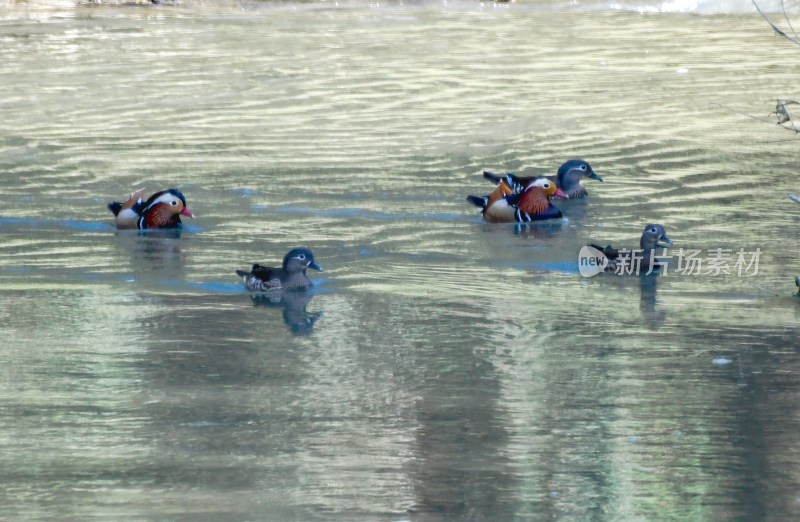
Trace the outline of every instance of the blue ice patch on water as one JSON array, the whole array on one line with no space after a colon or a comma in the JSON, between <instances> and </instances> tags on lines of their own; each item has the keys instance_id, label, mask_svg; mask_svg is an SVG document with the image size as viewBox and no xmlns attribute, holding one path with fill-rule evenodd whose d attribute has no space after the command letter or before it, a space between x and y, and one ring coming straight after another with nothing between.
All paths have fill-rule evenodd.
<instances>
[{"instance_id":1,"label":"blue ice patch on water","mask_svg":"<svg viewBox=\"0 0 800 522\"><path fill-rule=\"evenodd\" d=\"M0 217L0 225L27 225L31 227L39 227L54 226L78 230L106 232L116 229L111 223L105 223L89 221L71 220L53 220L30 218L22 218Z\"/></svg>"},{"instance_id":2,"label":"blue ice patch on water","mask_svg":"<svg viewBox=\"0 0 800 522\"><path fill-rule=\"evenodd\" d=\"M239 293L243 290L243 285L240 283L233 283L219 282L211 281L213 282L187 283L190 287L210 293L218 293L222 294Z\"/></svg>"},{"instance_id":3,"label":"blue ice patch on water","mask_svg":"<svg viewBox=\"0 0 800 522\"><path fill-rule=\"evenodd\" d=\"M181 228L185 233L194 234L204 232L206 228L185 222L183 222Z\"/></svg>"},{"instance_id":4,"label":"blue ice patch on water","mask_svg":"<svg viewBox=\"0 0 800 522\"><path fill-rule=\"evenodd\" d=\"M239 189L234 189L230 192L236 196L244 198L256 196L259 192L257 190L248 188L241 188Z\"/></svg>"},{"instance_id":5,"label":"blue ice patch on water","mask_svg":"<svg viewBox=\"0 0 800 522\"><path fill-rule=\"evenodd\" d=\"M195 225L191 223L184 221L181 226L181 230L182 230L188 234L196 234L201 232L205 232L206 229L200 226Z\"/></svg>"},{"instance_id":6,"label":"blue ice patch on water","mask_svg":"<svg viewBox=\"0 0 800 522\"><path fill-rule=\"evenodd\" d=\"M27 218L18 218L0 217L0 224L33 224L35 220Z\"/></svg>"},{"instance_id":7,"label":"blue ice patch on water","mask_svg":"<svg viewBox=\"0 0 800 522\"><path fill-rule=\"evenodd\" d=\"M0 217L0 225L26 225L34 228L52 226L60 227L77 230L94 231L102 232L106 231L115 230L114 226L108 223L102 223L86 221L72 220L53 220L29 218Z\"/></svg>"},{"instance_id":8,"label":"blue ice patch on water","mask_svg":"<svg viewBox=\"0 0 800 522\"><path fill-rule=\"evenodd\" d=\"M234 280L230 282L213 281L199 282L191 282L183 280L173 279L163 279L159 281L160 286L168 288L174 288L183 289L188 291L193 290L214 294L228 294L251 293L243 285L240 278L236 279L234 275ZM312 295L317 295L329 292L323 287L330 279L314 279L314 286L306 290L305 292Z\"/></svg>"},{"instance_id":9,"label":"blue ice patch on water","mask_svg":"<svg viewBox=\"0 0 800 522\"><path fill-rule=\"evenodd\" d=\"M579 274L579 268L577 263L573 261L564 261L562 262L539 262L517 263L513 264L512 267L523 270L527 269L534 268L550 272L554 272L568 274Z\"/></svg>"},{"instance_id":10,"label":"blue ice patch on water","mask_svg":"<svg viewBox=\"0 0 800 522\"><path fill-rule=\"evenodd\" d=\"M233 282L217 282L213 281L207 282L192 282L179 279L163 279L158 282L160 286L168 288L175 288L187 290L201 290L205 292L222 294L229 293L238 293L242 290L242 286Z\"/></svg>"},{"instance_id":11,"label":"blue ice patch on water","mask_svg":"<svg viewBox=\"0 0 800 522\"><path fill-rule=\"evenodd\" d=\"M72 229L90 231L106 231L113 230L116 228L114 226L107 223L87 222L71 220L68 220L60 222L64 227Z\"/></svg>"}]
</instances>

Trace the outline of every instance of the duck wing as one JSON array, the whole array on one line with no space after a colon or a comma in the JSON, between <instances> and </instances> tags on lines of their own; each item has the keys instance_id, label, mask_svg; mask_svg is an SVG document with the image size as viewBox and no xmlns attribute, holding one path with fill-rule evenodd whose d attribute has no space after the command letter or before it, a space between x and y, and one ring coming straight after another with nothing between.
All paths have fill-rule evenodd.
<instances>
[{"instance_id":1,"label":"duck wing","mask_svg":"<svg viewBox=\"0 0 800 522\"><path fill-rule=\"evenodd\" d=\"M533 177L521 177L514 174L515 173L508 172L504 174L498 174L488 171L484 171L483 174L484 178L495 183L505 183L512 188L514 192L519 192L533 180L536 179Z\"/></svg>"},{"instance_id":2,"label":"duck wing","mask_svg":"<svg viewBox=\"0 0 800 522\"><path fill-rule=\"evenodd\" d=\"M588 245L603 253L610 261L619 257L619 251L610 244L605 247L603 247L597 244Z\"/></svg>"},{"instance_id":3,"label":"duck wing","mask_svg":"<svg viewBox=\"0 0 800 522\"><path fill-rule=\"evenodd\" d=\"M141 188L134 191L125 202L113 202L108 204L108 208L116 217L122 211L132 209L136 214L140 214L144 206L143 198L146 188Z\"/></svg>"},{"instance_id":4,"label":"duck wing","mask_svg":"<svg viewBox=\"0 0 800 522\"><path fill-rule=\"evenodd\" d=\"M242 270L237 270L236 274L243 278L245 286L249 291L263 291L276 290L282 288L282 280L281 276L284 271L280 268L266 267L258 264L254 264L250 272L246 272Z\"/></svg>"}]
</instances>

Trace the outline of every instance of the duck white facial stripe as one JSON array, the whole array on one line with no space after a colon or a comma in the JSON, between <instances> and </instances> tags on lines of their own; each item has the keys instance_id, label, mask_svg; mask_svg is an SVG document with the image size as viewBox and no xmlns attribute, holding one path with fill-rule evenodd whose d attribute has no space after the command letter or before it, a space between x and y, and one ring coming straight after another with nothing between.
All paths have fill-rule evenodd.
<instances>
[{"instance_id":1,"label":"duck white facial stripe","mask_svg":"<svg viewBox=\"0 0 800 522\"><path fill-rule=\"evenodd\" d=\"M165 203L173 206L177 206L179 200L173 194L167 193L160 196L153 201L145 210L146 211L157 205L161 203Z\"/></svg>"}]
</instances>

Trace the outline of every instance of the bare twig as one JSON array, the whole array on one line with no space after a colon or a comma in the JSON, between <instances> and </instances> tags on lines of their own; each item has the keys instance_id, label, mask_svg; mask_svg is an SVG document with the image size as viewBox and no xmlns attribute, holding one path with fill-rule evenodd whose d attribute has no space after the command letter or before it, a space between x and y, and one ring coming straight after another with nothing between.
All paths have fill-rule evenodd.
<instances>
[{"instance_id":1,"label":"bare twig","mask_svg":"<svg viewBox=\"0 0 800 522\"><path fill-rule=\"evenodd\" d=\"M774 123L772 120L755 116L750 115L733 109L729 107L718 102L712 102L712 104L716 105L721 108L735 114L756 120L768 123Z\"/></svg>"},{"instance_id":2,"label":"bare twig","mask_svg":"<svg viewBox=\"0 0 800 522\"><path fill-rule=\"evenodd\" d=\"M778 99L776 103L776 107L774 111L770 112L768 116L777 115L777 121L771 118L765 118L751 115L731 108L718 102L711 102L723 109L735 114L766 123L775 124L792 131L796 133L800 133L800 128L795 125L789 112L785 105L800 104L800 103L792 100L782 100Z\"/></svg>"},{"instance_id":3,"label":"bare twig","mask_svg":"<svg viewBox=\"0 0 800 522\"><path fill-rule=\"evenodd\" d=\"M780 297L782 295L772 290L764 287L753 283L749 283L749 285L753 287L768 293L770 293L776 296Z\"/></svg>"},{"instance_id":4,"label":"bare twig","mask_svg":"<svg viewBox=\"0 0 800 522\"><path fill-rule=\"evenodd\" d=\"M783 12L787 25L791 31L796 41L800 39L799 37L798 39L798 34L794 28L788 15L784 2L784 0L781 0L781 8Z\"/></svg>"},{"instance_id":5,"label":"bare twig","mask_svg":"<svg viewBox=\"0 0 800 522\"><path fill-rule=\"evenodd\" d=\"M760 8L755 0L751 0L753 4L757 11L760 15L772 28L776 34L783 37L797 45L800 45L800 38L795 37L787 35L784 31L777 27L766 15ZM784 15L788 17L785 10L784 8Z\"/></svg>"}]
</instances>

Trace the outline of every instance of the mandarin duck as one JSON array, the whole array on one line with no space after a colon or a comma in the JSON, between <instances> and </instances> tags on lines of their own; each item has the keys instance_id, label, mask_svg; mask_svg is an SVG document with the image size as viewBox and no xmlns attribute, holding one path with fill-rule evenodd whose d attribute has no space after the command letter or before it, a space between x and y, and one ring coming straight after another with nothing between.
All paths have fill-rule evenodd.
<instances>
[{"instance_id":1,"label":"mandarin duck","mask_svg":"<svg viewBox=\"0 0 800 522\"><path fill-rule=\"evenodd\" d=\"M562 164L558 170L555 179L554 179L559 189L567 195L569 199L573 199L585 197L589 194L581 183L582 178L591 178L602 182L603 178L593 171L592 167L586 161L578 159L572 159ZM511 173L500 175L488 171L484 171L483 175L487 179L498 184L502 179L517 192L523 188L536 177L521 177ZM568 199L558 196L554 196L555 198Z\"/></svg>"},{"instance_id":2,"label":"mandarin duck","mask_svg":"<svg viewBox=\"0 0 800 522\"><path fill-rule=\"evenodd\" d=\"M662 264L655 254L656 248L665 248L673 244L672 240L668 237L663 226L659 224L647 224L640 239L640 251L634 251L614 248L611 244L604 247L594 244L587 245L602 253L608 261L605 272L630 273L640 274L642 270L648 273L659 270ZM653 260L653 266L649 265Z\"/></svg>"},{"instance_id":3,"label":"mandarin duck","mask_svg":"<svg viewBox=\"0 0 800 522\"><path fill-rule=\"evenodd\" d=\"M115 216L115 221L117 229L166 229L181 227L181 215L191 218L195 217L187 207L185 198L181 192L176 189L169 189L152 194L147 200L143 200L145 188L134 191L125 203L113 202L108 204L108 208Z\"/></svg>"},{"instance_id":4,"label":"mandarin duck","mask_svg":"<svg viewBox=\"0 0 800 522\"><path fill-rule=\"evenodd\" d=\"M556 185L553 181L546 177L534 178L520 191L515 193L513 187L505 180L501 180L495 189L487 196L467 196L467 200L480 208L485 220L492 223L515 222L523 223L558 218L562 217L561 211L550 202L550 197L560 197L566 199L567 197Z\"/></svg>"},{"instance_id":5,"label":"mandarin duck","mask_svg":"<svg viewBox=\"0 0 800 522\"><path fill-rule=\"evenodd\" d=\"M311 281L306 274L306 269L310 268L322 272L322 267L316 264L312 252L306 248L294 248L286 254L281 268L267 267L255 263L249 273L242 270L236 270L237 275L243 278L244 284L247 290L257 292L288 290L303 290L313 285Z\"/></svg>"}]
</instances>

